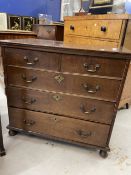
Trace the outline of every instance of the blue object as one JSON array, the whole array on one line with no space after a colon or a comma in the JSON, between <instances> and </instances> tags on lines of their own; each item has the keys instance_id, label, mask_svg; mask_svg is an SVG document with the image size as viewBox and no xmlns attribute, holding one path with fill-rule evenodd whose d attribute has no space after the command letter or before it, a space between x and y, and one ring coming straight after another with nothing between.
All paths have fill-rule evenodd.
<instances>
[{"instance_id":1,"label":"blue object","mask_svg":"<svg viewBox=\"0 0 131 175\"><path fill-rule=\"evenodd\" d=\"M131 14L131 0L127 0L125 4L126 13Z\"/></svg>"},{"instance_id":2,"label":"blue object","mask_svg":"<svg viewBox=\"0 0 131 175\"><path fill-rule=\"evenodd\" d=\"M45 14L52 15L54 21L59 21L60 19L60 14L61 0L0 0L0 12L4 12L6 13L18 15L25 16L31 16L38 17L38 14L41 13Z\"/></svg>"}]
</instances>

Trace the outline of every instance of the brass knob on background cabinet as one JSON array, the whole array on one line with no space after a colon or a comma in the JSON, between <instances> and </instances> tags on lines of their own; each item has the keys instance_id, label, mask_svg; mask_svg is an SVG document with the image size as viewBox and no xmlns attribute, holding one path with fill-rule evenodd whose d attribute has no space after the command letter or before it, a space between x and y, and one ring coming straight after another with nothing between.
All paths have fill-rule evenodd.
<instances>
[{"instance_id":1,"label":"brass knob on background cabinet","mask_svg":"<svg viewBox=\"0 0 131 175\"><path fill-rule=\"evenodd\" d=\"M48 29L47 32L49 35L51 32L51 30Z\"/></svg>"}]
</instances>

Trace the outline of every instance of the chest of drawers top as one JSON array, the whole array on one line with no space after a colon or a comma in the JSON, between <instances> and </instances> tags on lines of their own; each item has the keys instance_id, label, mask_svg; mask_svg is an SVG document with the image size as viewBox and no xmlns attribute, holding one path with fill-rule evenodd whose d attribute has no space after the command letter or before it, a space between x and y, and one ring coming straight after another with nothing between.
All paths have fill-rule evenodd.
<instances>
[{"instance_id":1,"label":"chest of drawers top","mask_svg":"<svg viewBox=\"0 0 131 175\"><path fill-rule=\"evenodd\" d=\"M29 39L24 39L6 40L0 40L0 45L1 47L19 48L27 50L27 49L30 50L52 52L62 54L80 55L85 56L96 56L99 60L99 58L122 59L131 59L130 57L131 51L130 49L123 47L119 48L109 47L105 45L106 46L92 46L82 45L78 45L74 43L70 44L71 43L66 44L66 43L59 41L47 40L39 39L35 39L31 38Z\"/></svg>"}]
</instances>

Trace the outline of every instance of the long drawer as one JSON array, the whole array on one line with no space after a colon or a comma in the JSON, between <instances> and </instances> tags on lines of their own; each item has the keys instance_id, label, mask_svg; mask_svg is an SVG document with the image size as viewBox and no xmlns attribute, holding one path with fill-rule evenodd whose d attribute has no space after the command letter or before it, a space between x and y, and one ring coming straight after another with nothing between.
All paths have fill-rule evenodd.
<instances>
[{"instance_id":1,"label":"long drawer","mask_svg":"<svg viewBox=\"0 0 131 175\"><path fill-rule=\"evenodd\" d=\"M61 70L63 72L79 73L82 74L98 75L102 76L117 77L122 77L125 69L126 64L126 60L118 60L105 58L101 58L97 57L97 58L89 56L82 56L74 55L64 54L62 55ZM117 66L117 70L116 68Z\"/></svg>"},{"instance_id":2,"label":"long drawer","mask_svg":"<svg viewBox=\"0 0 131 175\"><path fill-rule=\"evenodd\" d=\"M108 79L89 76L72 75L68 74L57 73L44 71L38 71L31 69L20 68L9 66L8 67L8 71L7 69L8 75L7 79L9 85L22 86L39 89L51 91L62 92L66 93L82 95L91 97L95 98L99 98L111 101L116 101L121 81L117 80Z\"/></svg>"},{"instance_id":3,"label":"long drawer","mask_svg":"<svg viewBox=\"0 0 131 175\"><path fill-rule=\"evenodd\" d=\"M5 56L6 64L9 65L14 65L28 67L37 68L53 70L58 71L59 69L60 54L54 53L44 52L29 50L22 49L10 48L5 48Z\"/></svg>"},{"instance_id":4,"label":"long drawer","mask_svg":"<svg viewBox=\"0 0 131 175\"><path fill-rule=\"evenodd\" d=\"M65 24L64 35L76 35L92 37L92 36L96 38L102 38L118 40L120 38L120 34L122 25L122 20L89 20L73 20L75 21L69 20L65 20Z\"/></svg>"},{"instance_id":5,"label":"long drawer","mask_svg":"<svg viewBox=\"0 0 131 175\"><path fill-rule=\"evenodd\" d=\"M113 103L100 101L87 98L83 98L75 96L61 94L57 93L41 92L22 88L8 87L6 91L7 93L8 101L8 105L14 107L38 111L51 113L80 119L103 123L107 124L111 124L115 110L114 104ZM106 115L105 113L106 110Z\"/></svg>"},{"instance_id":6,"label":"long drawer","mask_svg":"<svg viewBox=\"0 0 131 175\"><path fill-rule=\"evenodd\" d=\"M102 48L105 47L103 48L107 47L108 49L111 48L118 48L119 44L119 43L118 41L102 40L101 38L101 40L98 38L99 39L95 38L91 38L90 36L90 38L83 36L67 35L65 35L64 38L64 43L67 44L74 44L72 45L76 44L78 47L79 45L83 46L81 45L86 46L84 45L91 47L97 46L98 48L98 46Z\"/></svg>"},{"instance_id":7,"label":"long drawer","mask_svg":"<svg viewBox=\"0 0 131 175\"><path fill-rule=\"evenodd\" d=\"M26 110L17 109L13 108L9 108L9 114L10 126L15 128L22 129L25 131L28 131L41 134L47 136L47 137L52 136L59 138L67 139L67 140L79 142L89 144L105 147L106 145L108 137L109 131L110 126L101 124L97 124L90 122L65 117L52 115L38 112L34 112Z\"/></svg>"}]
</instances>

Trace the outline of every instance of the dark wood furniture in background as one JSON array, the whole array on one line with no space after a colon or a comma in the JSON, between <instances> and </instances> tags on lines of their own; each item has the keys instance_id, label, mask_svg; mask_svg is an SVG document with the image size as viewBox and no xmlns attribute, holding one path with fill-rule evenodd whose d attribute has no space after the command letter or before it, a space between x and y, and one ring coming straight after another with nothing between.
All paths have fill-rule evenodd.
<instances>
[{"instance_id":1,"label":"dark wood furniture in background","mask_svg":"<svg viewBox=\"0 0 131 175\"><path fill-rule=\"evenodd\" d=\"M107 157L107 151L109 151L109 143L121 95L129 65L131 57L131 53L125 53L118 49L119 50L112 51L112 49L94 47L94 48L67 45L58 41L35 39L26 39L22 40L9 40L1 41L4 70L7 100L8 101L9 119L9 134L14 135L18 132L24 132L51 139L68 142L87 147L91 147L100 150L100 155L103 157Z\"/></svg>"},{"instance_id":2,"label":"dark wood furniture in background","mask_svg":"<svg viewBox=\"0 0 131 175\"><path fill-rule=\"evenodd\" d=\"M28 31L30 32L27 31L19 31L8 30L4 31L0 31L0 40L9 39L18 39L31 38L35 38L38 36L33 32Z\"/></svg>"},{"instance_id":3,"label":"dark wood furniture in background","mask_svg":"<svg viewBox=\"0 0 131 175\"><path fill-rule=\"evenodd\" d=\"M43 25L41 24L34 24L33 27L33 31L38 35L36 36L40 39L55 40L59 41L63 41L64 31L64 25L62 24Z\"/></svg>"},{"instance_id":4,"label":"dark wood furniture in background","mask_svg":"<svg viewBox=\"0 0 131 175\"><path fill-rule=\"evenodd\" d=\"M3 143L3 138L2 133L1 120L1 115L0 117L0 156L4 156L5 155L5 151Z\"/></svg>"},{"instance_id":5,"label":"dark wood furniture in background","mask_svg":"<svg viewBox=\"0 0 131 175\"><path fill-rule=\"evenodd\" d=\"M130 15L124 14L119 15L113 14L110 14L106 15L89 15L81 16L65 17L65 22L64 27L65 25L64 36L64 41L65 43L82 45L86 45L94 47L95 46L101 46L101 48L105 47L106 46L112 48L112 50L123 47L129 50L131 50L130 37L131 39L131 24ZM130 105L131 103L131 64L129 68L128 74L123 92L119 106L119 108L124 106L126 104L127 108L129 103ZM118 65L116 65L117 69Z\"/></svg>"}]
</instances>

